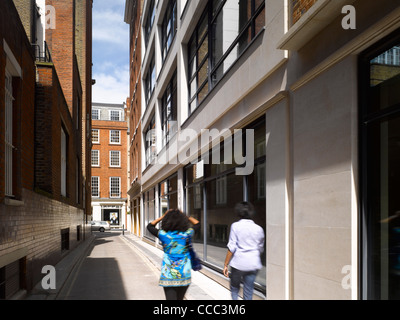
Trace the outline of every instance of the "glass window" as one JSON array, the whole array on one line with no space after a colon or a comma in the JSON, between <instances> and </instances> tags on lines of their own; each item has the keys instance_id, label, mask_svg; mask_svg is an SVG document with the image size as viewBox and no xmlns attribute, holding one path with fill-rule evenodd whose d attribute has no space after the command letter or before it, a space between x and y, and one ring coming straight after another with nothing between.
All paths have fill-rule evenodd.
<instances>
[{"instance_id":1,"label":"glass window","mask_svg":"<svg viewBox=\"0 0 400 320\"><path fill-rule=\"evenodd\" d=\"M400 89L400 83L398 80L400 73L400 44L399 46L395 46L379 55L370 61L370 98L373 99L371 104L369 104L370 112L378 111L384 109L385 109L400 103L400 96L398 93Z\"/></svg>"},{"instance_id":2,"label":"glass window","mask_svg":"<svg viewBox=\"0 0 400 320\"><path fill-rule=\"evenodd\" d=\"M152 163L156 156L156 135L155 120L155 116L153 116L153 117L145 132L145 146L146 166L150 165Z\"/></svg>"},{"instance_id":3,"label":"glass window","mask_svg":"<svg viewBox=\"0 0 400 320\"><path fill-rule=\"evenodd\" d=\"M92 143L98 144L99 142L100 144L99 138L100 140L99 134L99 130L97 129L92 129Z\"/></svg>"},{"instance_id":4,"label":"glass window","mask_svg":"<svg viewBox=\"0 0 400 320\"><path fill-rule=\"evenodd\" d=\"M206 8L203 16L197 26L188 44L189 52L188 56L189 74L189 79L188 83L190 95L189 108L190 113L194 111L198 105L202 102L209 92L236 61L256 36L265 27L265 1L255 0L210 0Z\"/></svg>"},{"instance_id":5,"label":"glass window","mask_svg":"<svg viewBox=\"0 0 400 320\"><path fill-rule=\"evenodd\" d=\"M100 120L100 110L98 109L92 109L92 120Z\"/></svg>"},{"instance_id":6,"label":"glass window","mask_svg":"<svg viewBox=\"0 0 400 320\"><path fill-rule=\"evenodd\" d=\"M167 210L172 209L177 209L178 207L177 190L177 177L176 175L166 180L160 184L160 201L161 215L165 213Z\"/></svg>"},{"instance_id":7,"label":"glass window","mask_svg":"<svg viewBox=\"0 0 400 320\"><path fill-rule=\"evenodd\" d=\"M265 168L266 158L266 135L265 120L262 118L244 129L243 134L248 130L254 130L254 143L255 161L253 173L247 176L236 175L237 164L224 164L225 156L233 159L233 155L225 154L223 141L215 151L220 153L220 162L212 165L212 150L208 151L211 157L208 165L203 160L185 168L186 186L186 209L188 214L193 216L201 222L201 232L195 235L195 249L203 260L222 271L226 254L226 246L229 240L230 226L239 219L234 213L234 208L237 203L244 200L250 201L255 206L256 212L255 222L266 230L266 172ZM256 280L256 286L261 290L265 290L266 284L265 252L262 257L263 268L259 273Z\"/></svg>"},{"instance_id":8,"label":"glass window","mask_svg":"<svg viewBox=\"0 0 400 320\"><path fill-rule=\"evenodd\" d=\"M149 12L148 12L144 30L145 38L145 45L147 46L150 36L154 21L155 17L155 9L156 11L155 4L155 0L151 0L150 3L149 8Z\"/></svg>"},{"instance_id":9,"label":"glass window","mask_svg":"<svg viewBox=\"0 0 400 320\"><path fill-rule=\"evenodd\" d=\"M163 61L165 60L173 39L176 33L177 25L177 4L176 0L170 0L166 11L162 26L162 57Z\"/></svg>"},{"instance_id":10,"label":"glass window","mask_svg":"<svg viewBox=\"0 0 400 320\"><path fill-rule=\"evenodd\" d=\"M148 238L155 240L155 237L147 230L147 226L150 222L155 220L155 190L154 188L144 194L144 198L145 222L145 228L144 235Z\"/></svg>"},{"instance_id":11,"label":"glass window","mask_svg":"<svg viewBox=\"0 0 400 320\"><path fill-rule=\"evenodd\" d=\"M266 165L265 160L255 165L254 173L248 177L248 201L254 205L256 212L256 214L254 218L254 222L259 225L266 229L266 169ZM261 261L263 266L259 273L257 275L256 282L262 285L262 286L266 286L266 252L265 249L261 257Z\"/></svg>"},{"instance_id":12,"label":"glass window","mask_svg":"<svg viewBox=\"0 0 400 320\"><path fill-rule=\"evenodd\" d=\"M164 147L175 134L176 134L177 130L177 84L176 71L173 75L171 80L167 87L165 92L162 98L162 108L161 117L163 136L163 145Z\"/></svg>"},{"instance_id":13,"label":"glass window","mask_svg":"<svg viewBox=\"0 0 400 320\"><path fill-rule=\"evenodd\" d=\"M110 166L113 167L120 167L121 165L120 161L121 155L120 151L110 151Z\"/></svg>"},{"instance_id":14,"label":"glass window","mask_svg":"<svg viewBox=\"0 0 400 320\"><path fill-rule=\"evenodd\" d=\"M14 147L13 144L13 121L14 123L13 114L13 100L14 102L12 83L12 77L6 69L5 84L5 110L4 114L5 118L4 126L2 129L3 131L5 126L5 155L4 153L5 161L5 171L3 171L4 176L5 190L5 195L9 196L13 196L14 191L13 188L13 163L14 161L13 156L13 152Z\"/></svg>"},{"instance_id":15,"label":"glass window","mask_svg":"<svg viewBox=\"0 0 400 320\"><path fill-rule=\"evenodd\" d=\"M399 195L400 191L400 77L399 45L398 41L384 51L363 59L363 71L369 73L369 77L361 77L362 84L364 94L361 99L361 111L364 121L362 125L362 144L363 148L361 165L362 169L362 195L363 221L366 243L363 243L363 277L367 284L364 297L368 299L389 300L400 300L400 199Z\"/></svg>"},{"instance_id":16,"label":"glass window","mask_svg":"<svg viewBox=\"0 0 400 320\"><path fill-rule=\"evenodd\" d=\"M226 254L226 250L229 238L229 234L231 225L238 220L234 213L234 208L237 203L243 200L243 177L232 173L214 179L206 183L207 215L207 224L206 228L207 232L207 255L206 260L211 263L223 269Z\"/></svg>"},{"instance_id":17,"label":"glass window","mask_svg":"<svg viewBox=\"0 0 400 320\"><path fill-rule=\"evenodd\" d=\"M189 61L190 70L189 84L190 92L190 100L189 104L195 101L195 106L190 109L190 112L193 112L197 105L201 103L203 96L200 101L198 98L198 88L207 80L208 76L207 62L208 54L208 40L204 40L207 36L208 32L207 23L208 19L207 8L205 13L201 19L189 43ZM201 78L199 81L199 77Z\"/></svg>"},{"instance_id":18,"label":"glass window","mask_svg":"<svg viewBox=\"0 0 400 320\"><path fill-rule=\"evenodd\" d=\"M65 197L67 196L67 183L68 163L68 158L67 160L68 154L68 136L64 129L65 128L61 128L61 195Z\"/></svg>"},{"instance_id":19,"label":"glass window","mask_svg":"<svg viewBox=\"0 0 400 320\"><path fill-rule=\"evenodd\" d=\"M117 110L110 110L110 121L121 121L121 112Z\"/></svg>"},{"instance_id":20,"label":"glass window","mask_svg":"<svg viewBox=\"0 0 400 320\"><path fill-rule=\"evenodd\" d=\"M145 83L145 92L146 104L148 104L151 97L153 93L155 87L156 79L156 75L155 62L154 57L153 57L150 63L149 68L146 74Z\"/></svg>"},{"instance_id":21,"label":"glass window","mask_svg":"<svg viewBox=\"0 0 400 320\"><path fill-rule=\"evenodd\" d=\"M92 193L92 197L98 198L99 196L100 198L99 180L99 177L94 177L93 175L91 181Z\"/></svg>"},{"instance_id":22,"label":"glass window","mask_svg":"<svg viewBox=\"0 0 400 320\"><path fill-rule=\"evenodd\" d=\"M120 139L121 135L121 131L117 130L110 130L110 143L113 144L119 144L121 143Z\"/></svg>"},{"instance_id":23,"label":"glass window","mask_svg":"<svg viewBox=\"0 0 400 320\"><path fill-rule=\"evenodd\" d=\"M227 0L221 8L219 1L214 1L214 18L211 26L213 43L212 48L212 53L211 57L213 69L212 76L213 85L215 85L244 51L252 40L262 29L265 25L265 1L243 0Z\"/></svg>"},{"instance_id":24,"label":"glass window","mask_svg":"<svg viewBox=\"0 0 400 320\"><path fill-rule=\"evenodd\" d=\"M91 163L92 167L96 167L100 166L99 155L100 151L98 150L92 150L92 154Z\"/></svg>"},{"instance_id":25,"label":"glass window","mask_svg":"<svg viewBox=\"0 0 400 320\"><path fill-rule=\"evenodd\" d=\"M203 203L204 205L203 196L203 184L195 184L186 188L186 210L188 215L192 216L200 222L200 230L194 235L193 242L193 246L196 252L201 259L205 260L204 251L204 210Z\"/></svg>"},{"instance_id":26,"label":"glass window","mask_svg":"<svg viewBox=\"0 0 400 320\"><path fill-rule=\"evenodd\" d=\"M121 198L121 185L120 187L121 178L119 177L110 177L110 198Z\"/></svg>"}]
</instances>

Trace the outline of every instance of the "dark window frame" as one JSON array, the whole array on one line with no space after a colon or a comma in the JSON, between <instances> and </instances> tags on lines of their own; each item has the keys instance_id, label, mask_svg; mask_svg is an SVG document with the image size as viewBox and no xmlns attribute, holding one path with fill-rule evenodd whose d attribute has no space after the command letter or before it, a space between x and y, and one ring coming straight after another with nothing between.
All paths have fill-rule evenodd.
<instances>
[{"instance_id":1,"label":"dark window frame","mask_svg":"<svg viewBox=\"0 0 400 320\"><path fill-rule=\"evenodd\" d=\"M155 4L155 0L151 0L149 7L149 10L146 17L146 21L144 29L144 33L145 45L147 47L150 37L153 25L154 25L155 13L156 8ZM150 13L151 11L151 15Z\"/></svg>"},{"instance_id":2,"label":"dark window frame","mask_svg":"<svg viewBox=\"0 0 400 320\"><path fill-rule=\"evenodd\" d=\"M162 61L164 62L172 45L174 39L177 31L177 0L170 0L169 1L164 17L161 28L162 32L161 33L161 41Z\"/></svg>"},{"instance_id":3,"label":"dark window frame","mask_svg":"<svg viewBox=\"0 0 400 320\"><path fill-rule=\"evenodd\" d=\"M368 138L370 127L377 123L400 116L400 106L391 107L377 111L370 108L371 105L370 96L371 79L370 64L372 60L381 54L400 43L399 29L393 33L375 44L360 54L358 64L359 73L358 78L359 87L358 91L359 101L359 126L358 130L359 136L359 152L358 156L359 176L359 216L360 222L358 228L360 248L359 253L359 269L360 279L359 286L360 298L363 300L368 300L376 298L373 286L374 280L372 272L373 258L372 260L374 238L371 233L373 222L369 213L371 204L369 197L369 193L370 184L368 176L370 163L369 158L369 140Z\"/></svg>"},{"instance_id":4,"label":"dark window frame","mask_svg":"<svg viewBox=\"0 0 400 320\"><path fill-rule=\"evenodd\" d=\"M264 21L264 27L257 30L256 20L261 14L265 13L265 1L262 1L256 9L255 4L257 0L251 0L251 13L250 17L238 33L236 37L222 56L216 61L213 60L213 36L214 38L213 25L224 6L227 0L221 0L213 9L213 0L209 0L198 22L188 43L188 90L189 94L188 111L189 116L194 112L223 77L240 58L246 50L257 37L265 27L265 18ZM215 75L219 68L233 50L239 43L241 38L245 35L250 27L250 40L243 46L230 67L222 74L220 78L216 78ZM198 58L201 46L205 43L202 41L207 41L207 51L200 62ZM206 76L204 80L199 82L199 74L203 67L207 68ZM207 22L204 33L199 38L199 31L205 18ZM195 81L196 89L192 92L191 86ZM196 62L195 69L191 66ZM193 48L196 52L191 52ZM194 71L192 76L192 69ZM207 92L202 91L205 89Z\"/></svg>"},{"instance_id":5,"label":"dark window frame","mask_svg":"<svg viewBox=\"0 0 400 320\"><path fill-rule=\"evenodd\" d=\"M152 96L154 92L157 79L156 73L155 56L153 55L151 59L146 73L145 82L145 98L146 106L148 106L150 102Z\"/></svg>"},{"instance_id":6,"label":"dark window frame","mask_svg":"<svg viewBox=\"0 0 400 320\"><path fill-rule=\"evenodd\" d=\"M178 126L171 124L171 122L177 121L177 114L178 110L177 99L177 74L176 70L175 70L168 84L162 97L161 110L161 126L163 135L163 139L162 143L163 147L166 146L171 139L175 134ZM168 108L169 104L171 109L168 113Z\"/></svg>"}]
</instances>

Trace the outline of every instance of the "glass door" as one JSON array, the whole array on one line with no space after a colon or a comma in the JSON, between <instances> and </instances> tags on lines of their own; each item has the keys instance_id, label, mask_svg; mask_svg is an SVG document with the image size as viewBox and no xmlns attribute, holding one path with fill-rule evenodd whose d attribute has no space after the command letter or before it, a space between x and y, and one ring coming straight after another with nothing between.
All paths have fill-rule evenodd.
<instances>
[{"instance_id":1,"label":"glass door","mask_svg":"<svg viewBox=\"0 0 400 320\"><path fill-rule=\"evenodd\" d=\"M373 55L366 55L361 66L363 74L361 80L363 89L361 99L361 132L362 150L360 162L362 170L361 179L362 197L362 258L363 298L385 300L400 299L400 40L397 44L388 46L384 49L378 50Z\"/></svg>"}]
</instances>

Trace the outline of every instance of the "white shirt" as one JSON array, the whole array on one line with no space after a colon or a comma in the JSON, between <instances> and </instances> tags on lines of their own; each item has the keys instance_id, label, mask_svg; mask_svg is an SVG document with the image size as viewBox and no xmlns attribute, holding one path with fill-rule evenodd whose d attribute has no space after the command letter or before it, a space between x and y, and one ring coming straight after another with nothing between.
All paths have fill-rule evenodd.
<instances>
[{"instance_id":1,"label":"white shirt","mask_svg":"<svg viewBox=\"0 0 400 320\"><path fill-rule=\"evenodd\" d=\"M232 224L229 238L228 247L229 251L233 253L233 256L230 262L230 266L241 271L249 271L260 270L262 266L260 255L264 250L264 229L249 219L242 219L239 221Z\"/></svg>"}]
</instances>

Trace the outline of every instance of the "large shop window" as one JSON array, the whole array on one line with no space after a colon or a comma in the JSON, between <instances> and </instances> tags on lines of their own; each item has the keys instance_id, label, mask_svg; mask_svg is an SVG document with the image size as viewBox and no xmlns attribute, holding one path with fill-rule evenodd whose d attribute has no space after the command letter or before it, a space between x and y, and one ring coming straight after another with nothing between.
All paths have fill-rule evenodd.
<instances>
[{"instance_id":1,"label":"large shop window","mask_svg":"<svg viewBox=\"0 0 400 320\"><path fill-rule=\"evenodd\" d=\"M177 209L178 207L177 182L177 175L175 175L162 182L159 187L160 193L160 201L161 215L165 214L164 213L170 209Z\"/></svg>"},{"instance_id":2,"label":"large shop window","mask_svg":"<svg viewBox=\"0 0 400 320\"><path fill-rule=\"evenodd\" d=\"M360 72L361 92L360 98L361 130L361 148L362 152L360 156L362 195L361 199L362 217L362 293L364 299L400 299L400 155L400 36L379 44L374 48L362 55Z\"/></svg>"},{"instance_id":3,"label":"large shop window","mask_svg":"<svg viewBox=\"0 0 400 320\"><path fill-rule=\"evenodd\" d=\"M147 229L146 226L151 222L155 220L155 190L154 188L149 191L147 191L144 195L144 216L145 220L144 227L145 225L144 232L144 236L148 238L153 240L154 242L155 238Z\"/></svg>"},{"instance_id":4,"label":"large shop window","mask_svg":"<svg viewBox=\"0 0 400 320\"><path fill-rule=\"evenodd\" d=\"M223 76L246 49L254 38L258 35L265 25L265 1L257 0L209 0L206 8L188 44L189 52L188 58L189 72L188 76L189 82L189 113L192 113L203 100L211 89L220 81Z\"/></svg>"},{"instance_id":5,"label":"large shop window","mask_svg":"<svg viewBox=\"0 0 400 320\"><path fill-rule=\"evenodd\" d=\"M263 118L245 129L254 129L254 157L255 161L253 174L246 176L235 175L237 166L234 162L230 164L224 164L224 141L219 145L221 164L207 164L203 159L198 162L185 168L186 184L186 212L200 221L202 230L194 237L194 247L201 258L207 265L221 272L224 264L231 225L239 219L234 213L234 208L237 203L244 200L252 202L257 211L255 222L266 230L266 203L265 188L266 180L265 163L266 159L265 146L265 122ZM259 290L265 290L266 283L265 256L265 251L262 257L263 267L258 274L256 281Z\"/></svg>"}]
</instances>

